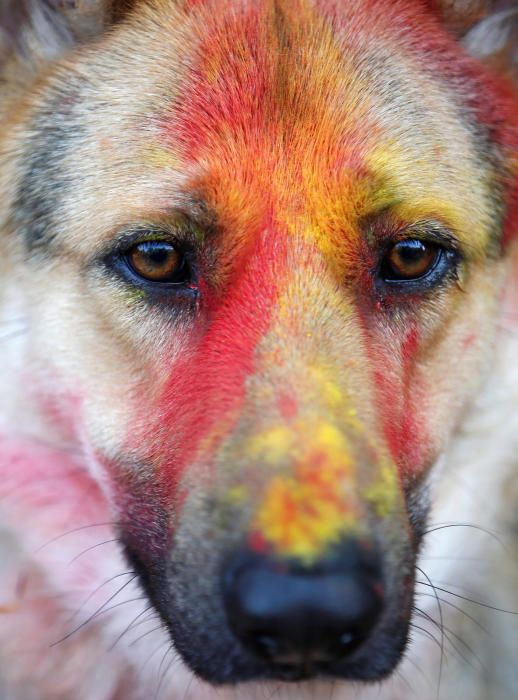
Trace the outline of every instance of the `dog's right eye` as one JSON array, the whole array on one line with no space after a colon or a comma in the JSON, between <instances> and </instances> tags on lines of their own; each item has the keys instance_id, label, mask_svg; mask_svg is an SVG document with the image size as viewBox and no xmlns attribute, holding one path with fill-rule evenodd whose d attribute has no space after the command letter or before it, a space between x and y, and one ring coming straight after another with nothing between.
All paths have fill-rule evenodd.
<instances>
[{"instance_id":1,"label":"dog's right eye","mask_svg":"<svg viewBox=\"0 0 518 700\"><path fill-rule=\"evenodd\" d=\"M186 259L173 244L167 241L150 240L136 243L124 254L124 260L133 273L147 282L173 284L183 284L186 280Z\"/></svg>"},{"instance_id":2,"label":"dog's right eye","mask_svg":"<svg viewBox=\"0 0 518 700\"><path fill-rule=\"evenodd\" d=\"M116 270L123 279L133 286L137 286L153 295L158 294L162 296L183 291L193 293L197 290L189 254L185 251L172 240L158 237L130 242L108 256L105 260L111 268Z\"/></svg>"}]
</instances>

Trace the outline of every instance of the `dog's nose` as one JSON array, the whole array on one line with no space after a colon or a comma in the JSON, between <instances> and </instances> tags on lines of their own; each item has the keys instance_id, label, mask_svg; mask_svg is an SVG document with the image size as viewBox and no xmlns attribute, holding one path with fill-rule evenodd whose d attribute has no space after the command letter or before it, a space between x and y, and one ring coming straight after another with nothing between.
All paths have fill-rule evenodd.
<instances>
[{"instance_id":1,"label":"dog's nose","mask_svg":"<svg viewBox=\"0 0 518 700\"><path fill-rule=\"evenodd\" d=\"M223 594L230 626L244 645L257 656L284 669L330 663L346 656L369 637L383 609L383 589L379 559L375 549L354 541L346 543L333 558L308 567L295 563L284 563L273 558L241 552L227 564L223 578Z\"/></svg>"}]
</instances>

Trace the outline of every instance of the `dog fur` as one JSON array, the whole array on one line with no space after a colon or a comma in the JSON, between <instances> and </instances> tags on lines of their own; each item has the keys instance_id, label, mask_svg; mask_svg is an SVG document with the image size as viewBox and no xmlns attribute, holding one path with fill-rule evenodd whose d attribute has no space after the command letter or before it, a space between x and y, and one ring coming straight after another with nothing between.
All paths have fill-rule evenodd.
<instances>
[{"instance_id":1,"label":"dog fur","mask_svg":"<svg viewBox=\"0 0 518 700\"><path fill-rule=\"evenodd\" d=\"M131 2L6 1L0 10L2 86L0 152L0 550L0 696L8 700L108 700L248 698L427 699L511 700L517 693L518 596L518 410L518 103L515 90L518 11L512 2L343 1L149 0ZM189 646L224 647L228 635L214 602L217 559L254 525L281 554L316 557L327 542L316 525L313 540L298 533L282 547L270 520L268 468L296 489L288 448L272 454L273 429L296 425L285 417L294 402L302 418L296 439L310 446L310 433L335 412L352 412L360 418L341 427L363 472L352 484L351 510L382 542L393 591L402 587L397 568L416 572L409 641L396 668L377 677L283 682L255 673L215 688L202 667L211 662ZM411 222L444 218L462 243L463 265L449 285L406 300L369 295L359 274L358 220L375 241L394 216ZM140 221L174 227L179 219L197 222L188 245L201 234L207 287L175 303L174 313L121 284L109 266L111 240ZM165 550L182 573L159 584ZM168 619L162 599L186 611L184 626ZM197 449L208 440L215 477L210 477ZM289 393L288 410L277 410L277 386ZM234 414L232 400L246 384L247 397ZM403 202L386 197L395 179ZM251 371L246 351L251 346L260 369ZM333 519L332 505L325 502L322 519ZM221 514L232 493L231 520ZM365 169L378 176L364 188ZM258 493L242 498L249 481ZM366 506L358 493L376 493ZM250 475L248 460L262 468ZM335 280L347 280L347 295Z\"/></svg>"}]
</instances>

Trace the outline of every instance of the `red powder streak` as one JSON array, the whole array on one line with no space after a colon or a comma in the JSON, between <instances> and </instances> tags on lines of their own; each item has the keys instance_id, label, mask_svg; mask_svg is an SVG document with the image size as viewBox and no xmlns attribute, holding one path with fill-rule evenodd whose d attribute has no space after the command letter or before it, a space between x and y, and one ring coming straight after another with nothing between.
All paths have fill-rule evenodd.
<instances>
[{"instance_id":1,"label":"red powder streak","mask_svg":"<svg viewBox=\"0 0 518 700\"><path fill-rule=\"evenodd\" d=\"M375 365L374 378L377 391L377 400L385 435L392 457L398 466L403 476L409 476L422 465L422 461L426 435L423 423L419 418L419 397L422 392L416 383L415 370L415 361L419 351L419 331L415 325L408 332L401 346L400 359L395 356L392 363L387 363L386 356L382 358L379 352L371 346L370 354Z\"/></svg>"},{"instance_id":2,"label":"red powder streak","mask_svg":"<svg viewBox=\"0 0 518 700\"><path fill-rule=\"evenodd\" d=\"M268 91L269 53L260 29L267 24L262 20L260 8L249 8L246 12L237 10L220 19L218 25L214 26L213 20L206 17L204 39L198 49L198 54L202 57L199 62L188 74L188 81L165 124L166 139L171 139L176 149L180 144L185 162L195 162L212 138L224 140L226 134L261 133L267 122L269 102L266 98ZM241 46L235 44L241 42Z\"/></svg>"},{"instance_id":3,"label":"red powder streak","mask_svg":"<svg viewBox=\"0 0 518 700\"><path fill-rule=\"evenodd\" d=\"M416 412L418 403L416 399L418 394L415 382L417 378L415 374L415 362L419 349L419 330L415 325L408 333L402 347L403 376L402 397L402 416L400 432L399 461L404 463L406 469L411 469L422 463L422 443L423 437Z\"/></svg>"},{"instance_id":4,"label":"red powder streak","mask_svg":"<svg viewBox=\"0 0 518 700\"><path fill-rule=\"evenodd\" d=\"M217 8L211 0L194 0L189 3L205 29L197 54L203 58L187 75L185 90L167 119L165 129L169 140L183 145L183 155L187 162L195 161L212 139L221 140L227 134L259 134L276 120L272 93L272 53L276 52L275 34L267 29L271 21L271 3L263 2L249 6L238 3L220 3ZM506 193L506 215L503 228L503 242L504 246L517 234L518 227L518 97L515 88L505 76L498 75L479 61L468 56L458 41L443 24L435 1L397 0L390 3L381 3L377 0L365 0L360 7L333 0L318 0L313 8L316 23L319 15L328 21L329 28L338 35L343 32L354 49L354 37L363 34L374 42L383 44L406 61L408 56L450 85L464 103L473 120L485 126L492 142L500 147L504 160L510 164L510 171L498 167ZM295 11L299 4L286 2L287 14ZM210 71L217 73L209 80ZM303 1L299 8L306 9Z\"/></svg>"},{"instance_id":5,"label":"red powder streak","mask_svg":"<svg viewBox=\"0 0 518 700\"><path fill-rule=\"evenodd\" d=\"M263 554L267 552L270 548L269 543L265 539L262 533L254 531L250 533L248 539L248 543L251 550L259 554Z\"/></svg>"},{"instance_id":6,"label":"red powder streak","mask_svg":"<svg viewBox=\"0 0 518 700\"><path fill-rule=\"evenodd\" d=\"M168 497L176 493L183 471L191 463L202 440L210 437L210 444L204 444L203 461L208 465L217 446L237 419L245 397L245 380L255 372L255 352L258 344L269 328L272 312L276 305L279 286L286 274L285 235L279 235L269 226L266 231L258 235L256 245L243 262L243 268L226 295L212 311L212 321L199 345L192 354L171 368L171 377L164 391L158 407L159 426L173 426L172 435L158 444L159 477Z\"/></svg>"}]
</instances>

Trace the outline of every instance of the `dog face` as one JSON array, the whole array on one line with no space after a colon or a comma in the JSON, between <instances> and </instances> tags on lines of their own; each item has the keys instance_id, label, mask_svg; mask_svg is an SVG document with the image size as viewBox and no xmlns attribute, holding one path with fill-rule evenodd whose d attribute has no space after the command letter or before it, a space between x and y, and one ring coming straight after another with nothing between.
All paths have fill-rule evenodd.
<instances>
[{"instance_id":1,"label":"dog face","mask_svg":"<svg viewBox=\"0 0 518 700\"><path fill-rule=\"evenodd\" d=\"M428 3L397 1L380 10L379 3L288 0L252 3L224 0L179 5L165 1L140 3L102 39L55 66L7 116L6 225L17 250L20 285L30 313L32 359L26 376L52 430L82 446L116 516L120 540L182 656L196 673L215 684L269 678L295 679L321 675L360 680L378 680L394 670L405 646L412 604L414 568L427 512L426 482L488 362L515 232L516 106L506 81L492 77L457 44Z\"/></svg>"}]
</instances>

